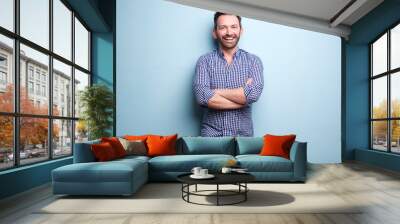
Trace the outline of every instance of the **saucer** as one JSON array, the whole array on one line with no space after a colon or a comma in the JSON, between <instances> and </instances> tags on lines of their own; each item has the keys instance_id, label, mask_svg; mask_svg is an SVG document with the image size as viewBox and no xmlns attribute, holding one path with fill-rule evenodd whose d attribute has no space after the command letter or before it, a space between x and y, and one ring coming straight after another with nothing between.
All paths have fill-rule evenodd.
<instances>
[{"instance_id":1,"label":"saucer","mask_svg":"<svg viewBox=\"0 0 400 224\"><path fill-rule=\"evenodd\" d=\"M250 173L246 170L233 170L232 172L237 173L246 174Z\"/></svg>"},{"instance_id":2,"label":"saucer","mask_svg":"<svg viewBox=\"0 0 400 224\"><path fill-rule=\"evenodd\" d=\"M190 174L190 178L197 179L210 179L215 177L215 176L211 174L203 175L196 175L192 174L191 176Z\"/></svg>"}]
</instances>

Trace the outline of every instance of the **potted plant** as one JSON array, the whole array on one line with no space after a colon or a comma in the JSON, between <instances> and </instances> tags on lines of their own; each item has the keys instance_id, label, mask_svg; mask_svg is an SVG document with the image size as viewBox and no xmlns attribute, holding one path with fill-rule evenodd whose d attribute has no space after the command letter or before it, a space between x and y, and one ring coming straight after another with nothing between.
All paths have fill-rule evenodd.
<instances>
[{"instance_id":1,"label":"potted plant","mask_svg":"<svg viewBox=\"0 0 400 224\"><path fill-rule=\"evenodd\" d=\"M109 131L112 127L113 122L112 118L114 105L113 98L113 94L109 88L104 85L100 84L96 84L86 87L79 95L79 105L82 109L82 113L81 117L84 122L80 122L81 127L84 124L87 128L89 140L110 136L110 131Z\"/></svg>"}]
</instances>

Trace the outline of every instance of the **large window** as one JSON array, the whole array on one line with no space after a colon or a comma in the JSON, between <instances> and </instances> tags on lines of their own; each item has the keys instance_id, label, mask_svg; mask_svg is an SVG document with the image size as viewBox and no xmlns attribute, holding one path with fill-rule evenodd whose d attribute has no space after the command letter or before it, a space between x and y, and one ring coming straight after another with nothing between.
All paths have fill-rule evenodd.
<instances>
[{"instance_id":1,"label":"large window","mask_svg":"<svg viewBox=\"0 0 400 224\"><path fill-rule=\"evenodd\" d=\"M370 44L371 60L371 132L371 149L395 153L400 153L400 24L399 24L388 30L374 41Z\"/></svg>"},{"instance_id":2,"label":"large window","mask_svg":"<svg viewBox=\"0 0 400 224\"><path fill-rule=\"evenodd\" d=\"M85 24L64 0L0 0L1 11L0 16L0 170L8 169L72 155L74 142L87 140L87 132L85 123L79 120L80 110L79 105L79 92L86 86L90 85L90 32Z\"/></svg>"}]
</instances>

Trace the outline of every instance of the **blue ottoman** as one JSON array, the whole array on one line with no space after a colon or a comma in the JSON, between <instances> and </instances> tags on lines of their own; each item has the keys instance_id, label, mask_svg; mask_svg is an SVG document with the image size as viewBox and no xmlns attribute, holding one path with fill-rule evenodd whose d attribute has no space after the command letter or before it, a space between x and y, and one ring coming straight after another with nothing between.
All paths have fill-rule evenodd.
<instances>
[{"instance_id":1,"label":"blue ottoman","mask_svg":"<svg viewBox=\"0 0 400 224\"><path fill-rule=\"evenodd\" d=\"M128 157L123 159L105 162L100 162L78 163L72 164L58 168L52 171L53 187L53 193L56 194L81 195L131 195L137 191L141 186L147 182L148 178L148 167L147 158L130 158Z\"/></svg>"}]
</instances>

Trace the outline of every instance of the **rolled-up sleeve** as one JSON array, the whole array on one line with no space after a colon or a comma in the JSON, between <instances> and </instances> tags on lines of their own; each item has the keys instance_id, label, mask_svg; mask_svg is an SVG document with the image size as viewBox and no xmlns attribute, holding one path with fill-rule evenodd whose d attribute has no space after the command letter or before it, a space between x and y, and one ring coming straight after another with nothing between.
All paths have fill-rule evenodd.
<instances>
[{"instance_id":1,"label":"rolled-up sleeve","mask_svg":"<svg viewBox=\"0 0 400 224\"><path fill-rule=\"evenodd\" d=\"M246 102L247 104L251 104L257 101L259 98L262 92L264 86L263 71L263 65L260 59L256 56L254 56L253 66L251 67L249 77L253 80L251 84L244 87L244 93L246 97Z\"/></svg>"},{"instance_id":2,"label":"rolled-up sleeve","mask_svg":"<svg viewBox=\"0 0 400 224\"><path fill-rule=\"evenodd\" d=\"M196 65L196 69L195 76L193 83L193 87L195 96L198 104L202 106L208 106L208 102L212 97L214 95L214 91L210 89L210 79L206 64L206 61L204 57L200 57Z\"/></svg>"}]
</instances>

